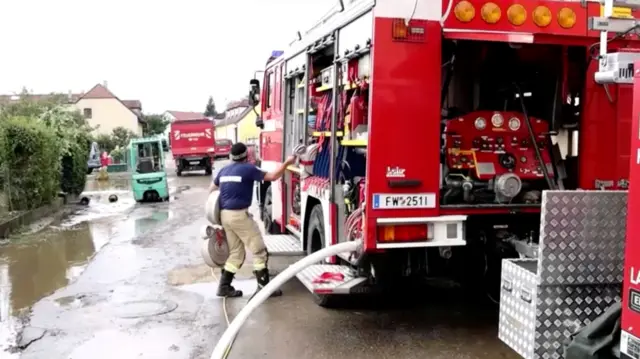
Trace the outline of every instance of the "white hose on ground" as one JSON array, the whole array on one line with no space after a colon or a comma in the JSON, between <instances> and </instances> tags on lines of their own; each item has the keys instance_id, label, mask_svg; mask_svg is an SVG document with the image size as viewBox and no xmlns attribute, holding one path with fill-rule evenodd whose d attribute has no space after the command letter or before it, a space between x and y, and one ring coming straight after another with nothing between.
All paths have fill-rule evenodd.
<instances>
[{"instance_id":1,"label":"white hose on ground","mask_svg":"<svg viewBox=\"0 0 640 359\"><path fill-rule=\"evenodd\" d=\"M320 250L310 255L291 265L285 270L273 278L270 283L260 290L257 293L235 317L225 331L215 347L210 359L223 359L227 349L242 326L254 310L268 298L272 293L297 274L309 266L317 263L329 257L337 255L340 253L357 251L362 244L361 240L335 244Z\"/></svg>"}]
</instances>

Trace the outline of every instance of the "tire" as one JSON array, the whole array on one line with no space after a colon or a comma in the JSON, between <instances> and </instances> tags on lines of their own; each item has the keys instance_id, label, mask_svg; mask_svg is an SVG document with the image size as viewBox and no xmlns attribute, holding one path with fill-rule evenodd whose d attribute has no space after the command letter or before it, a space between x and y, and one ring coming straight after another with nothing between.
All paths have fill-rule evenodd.
<instances>
[{"instance_id":1,"label":"tire","mask_svg":"<svg viewBox=\"0 0 640 359\"><path fill-rule=\"evenodd\" d=\"M206 175L210 176L212 173L212 167L210 166L206 168L205 169L205 175Z\"/></svg>"},{"instance_id":2,"label":"tire","mask_svg":"<svg viewBox=\"0 0 640 359\"><path fill-rule=\"evenodd\" d=\"M266 233L269 234L281 234L280 227L273 221L272 204L272 196L271 185L266 189L264 201L261 210L261 215Z\"/></svg>"},{"instance_id":3,"label":"tire","mask_svg":"<svg viewBox=\"0 0 640 359\"><path fill-rule=\"evenodd\" d=\"M92 168L88 168L87 171L87 175L91 174L92 173L94 169Z\"/></svg>"},{"instance_id":4,"label":"tire","mask_svg":"<svg viewBox=\"0 0 640 359\"><path fill-rule=\"evenodd\" d=\"M323 214L321 204L316 204L312 209L309 218L306 235L307 241L306 249L307 255L312 254L319 250L324 248L325 238ZM337 306L338 299L338 295L327 295L325 294L321 295L314 293L312 293L315 303L320 306L326 308L332 308Z\"/></svg>"}]
</instances>

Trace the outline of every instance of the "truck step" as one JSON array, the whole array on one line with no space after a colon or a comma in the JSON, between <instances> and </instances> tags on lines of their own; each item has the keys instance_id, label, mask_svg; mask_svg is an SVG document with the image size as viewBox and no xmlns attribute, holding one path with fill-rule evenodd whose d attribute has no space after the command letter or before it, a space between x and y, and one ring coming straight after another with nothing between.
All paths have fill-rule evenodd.
<instances>
[{"instance_id":1,"label":"truck step","mask_svg":"<svg viewBox=\"0 0 640 359\"><path fill-rule=\"evenodd\" d=\"M264 235L264 241L270 256L300 256L305 255L305 252L301 250L302 245L299 239L294 236L290 235Z\"/></svg>"},{"instance_id":2,"label":"truck step","mask_svg":"<svg viewBox=\"0 0 640 359\"><path fill-rule=\"evenodd\" d=\"M349 294L358 292L357 288L364 286L367 278L363 277L357 277L350 267L342 265L318 264L308 267L296 275L297 277L308 290L316 294Z\"/></svg>"}]
</instances>

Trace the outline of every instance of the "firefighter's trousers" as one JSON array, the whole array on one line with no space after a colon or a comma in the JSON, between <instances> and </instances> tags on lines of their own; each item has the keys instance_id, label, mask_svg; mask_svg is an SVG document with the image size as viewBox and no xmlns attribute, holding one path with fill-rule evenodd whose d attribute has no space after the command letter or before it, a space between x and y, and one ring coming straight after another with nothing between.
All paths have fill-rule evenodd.
<instances>
[{"instance_id":1,"label":"firefighter's trousers","mask_svg":"<svg viewBox=\"0 0 640 359\"><path fill-rule=\"evenodd\" d=\"M242 266L246 257L245 245L252 254L254 270L259 271L266 268L268 256L267 250L259 228L257 224L249 214L247 209L241 210L221 210L221 223L225 231L230 254L224 268L227 272L236 273Z\"/></svg>"}]
</instances>

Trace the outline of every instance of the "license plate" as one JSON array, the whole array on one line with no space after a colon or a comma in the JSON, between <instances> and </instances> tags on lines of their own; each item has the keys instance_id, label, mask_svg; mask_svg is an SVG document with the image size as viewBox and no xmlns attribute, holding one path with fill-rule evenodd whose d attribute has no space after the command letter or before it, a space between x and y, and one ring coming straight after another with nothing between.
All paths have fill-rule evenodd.
<instances>
[{"instance_id":1,"label":"license plate","mask_svg":"<svg viewBox=\"0 0 640 359\"><path fill-rule=\"evenodd\" d=\"M190 161L189 163L192 165L197 165L201 162L199 161Z\"/></svg>"},{"instance_id":2,"label":"license plate","mask_svg":"<svg viewBox=\"0 0 640 359\"><path fill-rule=\"evenodd\" d=\"M433 193L421 193L417 194L373 194L373 209L400 209L423 208L436 208L436 195Z\"/></svg>"}]
</instances>

